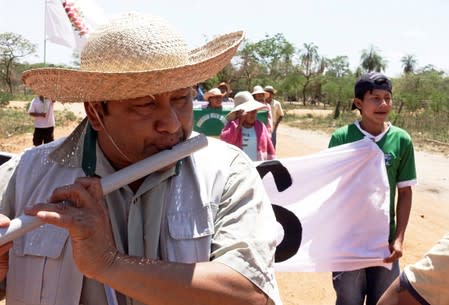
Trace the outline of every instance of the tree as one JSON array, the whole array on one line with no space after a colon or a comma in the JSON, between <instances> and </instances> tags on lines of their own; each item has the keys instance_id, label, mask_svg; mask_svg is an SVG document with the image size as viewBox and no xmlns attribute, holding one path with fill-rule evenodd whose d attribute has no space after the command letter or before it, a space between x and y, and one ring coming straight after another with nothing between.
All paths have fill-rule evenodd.
<instances>
[{"instance_id":1,"label":"tree","mask_svg":"<svg viewBox=\"0 0 449 305\"><path fill-rule=\"evenodd\" d=\"M374 71L379 72L384 71L387 65L387 63L385 59L383 59L376 47L372 46L368 49L362 50L361 61L361 66L366 70L364 71L370 72Z\"/></svg>"},{"instance_id":2,"label":"tree","mask_svg":"<svg viewBox=\"0 0 449 305\"><path fill-rule=\"evenodd\" d=\"M324 64L323 59L319 56L318 52L318 48L315 44L311 43L303 43L304 50L300 50L300 59L303 73L306 80L303 86L302 92L303 96L303 104L306 105L306 98L307 90L311 82L312 77L317 74L318 71L324 70Z\"/></svg>"},{"instance_id":3,"label":"tree","mask_svg":"<svg viewBox=\"0 0 449 305\"><path fill-rule=\"evenodd\" d=\"M417 61L414 55L409 55L411 54L407 55L406 55L401 58L402 68L403 66L403 71L405 74L412 73L414 72L416 67Z\"/></svg>"},{"instance_id":4,"label":"tree","mask_svg":"<svg viewBox=\"0 0 449 305\"><path fill-rule=\"evenodd\" d=\"M248 89L256 82L260 84L267 82L272 83L285 78L287 74L291 72L293 67L292 60L295 50L294 46L286 40L283 34L279 33L271 37L266 35L264 39L254 43L246 41L239 53L239 55L242 60L243 73L247 78Z\"/></svg>"},{"instance_id":5,"label":"tree","mask_svg":"<svg viewBox=\"0 0 449 305\"><path fill-rule=\"evenodd\" d=\"M340 111L339 107L343 102L350 101L353 96L353 91L354 77L352 73L349 68L349 61L347 56L338 56L332 59L328 59L328 63L322 90L325 98L323 102L336 105L335 116L333 117L337 118ZM344 102L344 109L348 108ZM350 105L348 102L348 106Z\"/></svg>"},{"instance_id":6,"label":"tree","mask_svg":"<svg viewBox=\"0 0 449 305\"><path fill-rule=\"evenodd\" d=\"M351 73L349 66L349 60L347 56L338 56L336 57L328 60L326 72L327 77L328 76L332 76L338 78L339 78Z\"/></svg>"},{"instance_id":7,"label":"tree","mask_svg":"<svg viewBox=\"0 0 449 305\"><path fill-rule=\"evenodd\" d=\"M36 52L36 46L29 41L23 37L21 35L9 32L4 33L0 33L0 76L3 82L8 86L10 94L14 93L13 92L13 86L12 73L14 70L15 66L18 62L18 59L25 57Z\"/></svg>"}]
</instances>

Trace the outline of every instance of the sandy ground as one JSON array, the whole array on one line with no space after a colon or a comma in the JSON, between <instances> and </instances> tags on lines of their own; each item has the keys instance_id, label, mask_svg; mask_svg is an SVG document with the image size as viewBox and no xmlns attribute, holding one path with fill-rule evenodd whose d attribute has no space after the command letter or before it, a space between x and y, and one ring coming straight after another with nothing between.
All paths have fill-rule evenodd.
<instances>
[{"instance_id":1,"label":"sandy ground","mask_svg":"<svg viewBox=\"0 0 449 305\"><path fill-rule=\"evenodd\" d=\"M416 152L416 161L418 176L418 185L413 188L413 205L406 237L405 250L404 256L401 260L401 267L417 260L449 229L447 224L449 213L449 161L447 155L432 153L418 148ZM330 273L277 273L277 277L281 296L285 305L326 305L333 304L335 296L332 286ZM278 134L278 158L300 156L316 152L326 148L329 138L329 134L291 128L281 124ZM0 142L0 150L12 152L18 152L31 145L32 139L31 133L22 136L11 138L4 142ZM55 109L58 111L65 108L80 114L84 112L81 104L64 105L57 103ZM67 135L73 128L75 124L63 127L57 126L55 130L56 137ZM21 104L11 104L16 106Z\"/></svg>"}]
</instances>

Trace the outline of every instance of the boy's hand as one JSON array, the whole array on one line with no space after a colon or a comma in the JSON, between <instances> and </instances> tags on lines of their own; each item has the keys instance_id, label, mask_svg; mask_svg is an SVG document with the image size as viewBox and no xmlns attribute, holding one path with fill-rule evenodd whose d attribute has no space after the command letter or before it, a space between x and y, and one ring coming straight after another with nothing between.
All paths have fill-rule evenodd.
<instances>
[{"instance_id":1,"label":"boy's hand","mask_svg":"<svg viewBox=\"0 0 449 305\"><path fill-rule=\"evenodd\" d=\"M397 260L401 257L403 256L403 245L402 241L398 240L396 240L389 245L391 255L383 260L386 263L391 263Z\"/></svg>"}]
</instances>

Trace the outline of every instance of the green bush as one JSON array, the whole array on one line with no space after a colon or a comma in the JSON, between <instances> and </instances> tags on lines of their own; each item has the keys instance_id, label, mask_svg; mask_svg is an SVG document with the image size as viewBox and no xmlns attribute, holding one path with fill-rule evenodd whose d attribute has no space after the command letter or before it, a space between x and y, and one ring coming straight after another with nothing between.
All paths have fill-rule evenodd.
<instances>
[{"instance_id":1,"label":"green bush","mask_svg":"<svg viewBox=\"0 0 449 305\"><path fill-rule=\"evenodd\" d=\"M0 90L0 106L7 106L10 100L11 102L13 95L9 93L5 92L1 92Z\"/></svg>"}]
</instances>

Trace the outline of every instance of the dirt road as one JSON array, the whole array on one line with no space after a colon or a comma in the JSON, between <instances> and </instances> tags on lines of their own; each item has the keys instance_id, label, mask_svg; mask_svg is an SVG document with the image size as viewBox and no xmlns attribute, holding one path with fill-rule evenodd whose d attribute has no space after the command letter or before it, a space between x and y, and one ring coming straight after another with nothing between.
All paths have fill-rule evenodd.
<instances>
[{"instance_id":1,"label":"dirt road","mask_svg":"<svg viewBox=\"0 0 449 305\"><path fill-rule=\"evenodd\" d=\"M404 256L401 260L401 266L416 261L438 239L449 229L448 221L449 217L449 159L443 155L416 150L416 160L418 176L418 185L413 188L413 206L406 237L405 252ZM332 287L330 273L277 273L281 295L285 305L326 305L333 304L335 295ZM278 133L278 157L282 158L310 154L326 148L329 138L328 134L297 129L288 127L281 123ZM31 145L31 133L22 136L10 138L6 141L0 142L0 150L12 152L19 152L24 148ZM60 104L55 107L56 111L66 108L78 113L82 113L82 104L68 104L64 106ZM55 130L56 137L67 135L74 127L74 124L66 127L57 126Z\"/></svg>"}]
</instances>

